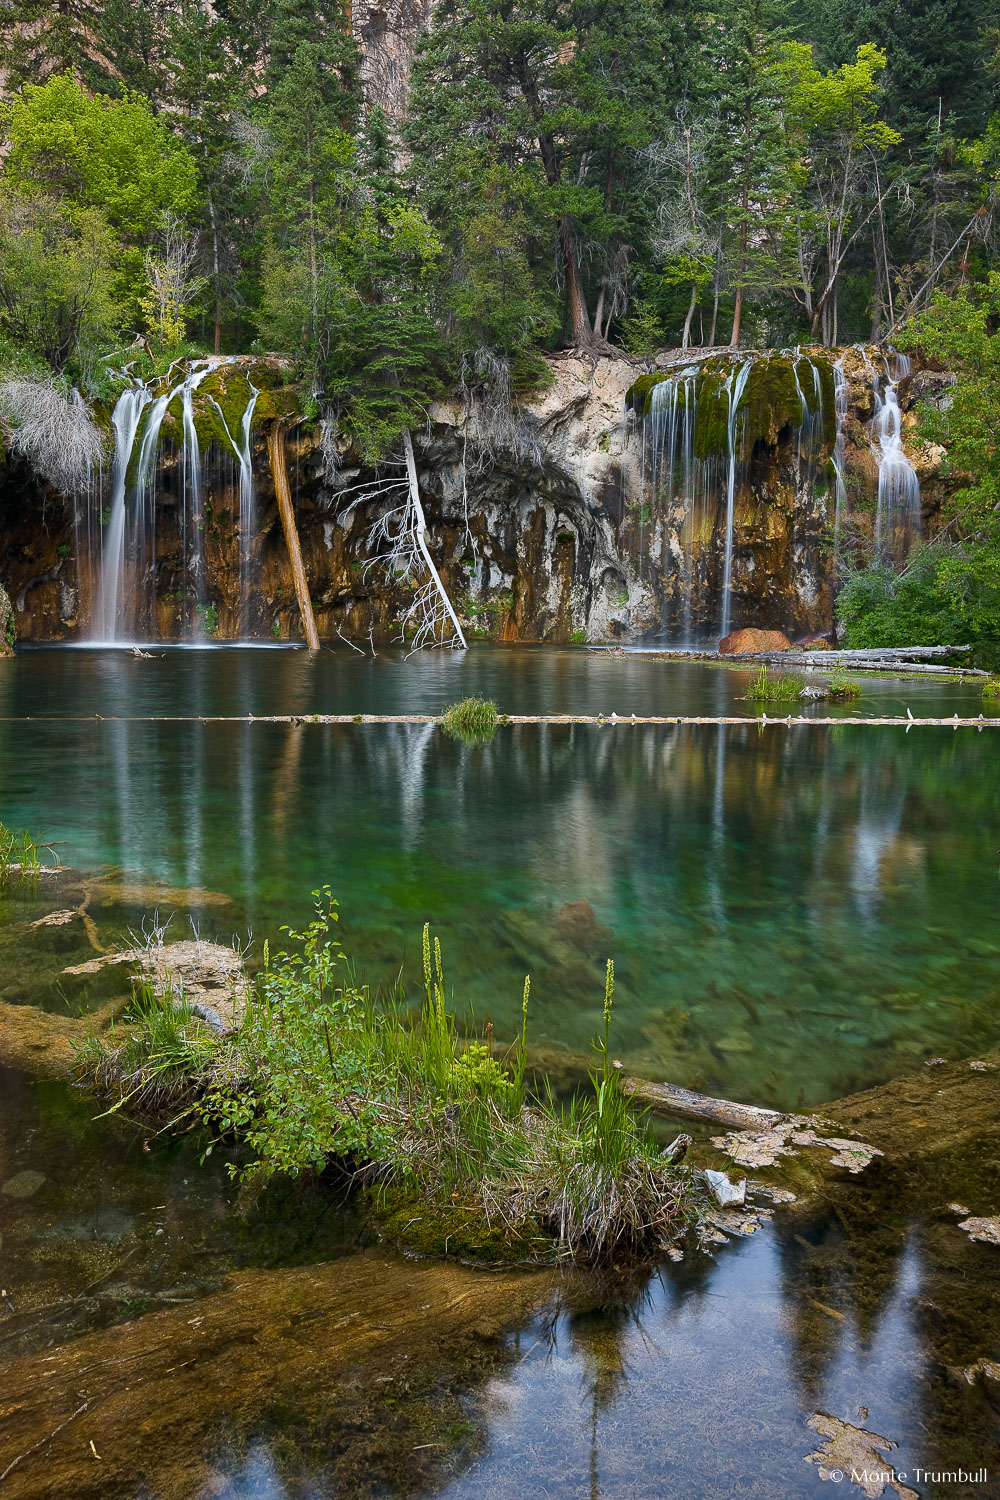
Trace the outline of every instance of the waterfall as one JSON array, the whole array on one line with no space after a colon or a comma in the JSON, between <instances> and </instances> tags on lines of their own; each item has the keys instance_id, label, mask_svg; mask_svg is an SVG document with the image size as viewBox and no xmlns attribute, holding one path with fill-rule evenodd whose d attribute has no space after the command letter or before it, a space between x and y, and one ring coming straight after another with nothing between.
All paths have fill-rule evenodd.
<instances>
[{"instance_id":1,"label":"waterfall","mask_svg":"<svg viewBox=\"0 0 1000 1500\"><path fill-rule=\"evenodd\" d=\"M739 538L758 501L747 485L758 444L774 454L778 432L790 430L795 454L795 492L801 497L810 523L800 531L798 509L791 519L783 585L791 596L802 574L818 575L818 532L823 519L812 514L827 503L816 482L826 467L829 439L822 361L797 349L712 357L639 379L628 395L631 408L643 412L641 464L644 502L633 506L637 569L651 604L661 615L649 634L688 648L728 634L738 619L739 600L756 562L757 536L741 548ZM814 486L820 499L810 504Z\"/></svg>"},{"instance_id":2,"label":"waterfall","mask_svg":"<svg viewBox=\"0 0 1000 1500\"><path fill-rule=\"evenodd\" d=\"M737 447L738 418L740 403L746 388L753 362L751 356L730 373L726 381L728 401L727 428L728 464L726 498L726 526L722 596L722 611L720 633L724 638L729 633L731 617L732 572L734 541L735 497L738 461L742 450Z\"/></svg>"},{"instance_id":3,"label":"waterfall","mask_svg":"<svg viewBox=\"0 0 1000 1500\"><path fill-rule=\"evenodd\" d=\"M908 355L896 355L897 371L895 378L891 377L889 362L886 358L886 382L882 390L875 382L876 408L873 424L878 438L877 458L879 470L875 546L878 559L898 563L904 562L921 530L920 490L919 479L902 446L900 410L897 393L898 383L910 374L911 364Z\"/></svg>"},{"instance_id":4,"label":"waterfall","mask_svg":"<svg viewBox=\"0 0 1000 1500\"><path fill-rule=\"evenodd\" d=\"M833 368L836 415L836 441L831 460L835 481L835 510L834 533L835 547L839 542L842 514L846 499L845 438L845 425L849 404L849 388L844 368L844 354L835 361Z\"/></svg>"},{"instance_id":5,"label":"waterfall","mask_svg":"<svg viewBox=\"0 0 1000 1500\"><path fill-rule=\"evenodd\" d=\"M252 557L252 545L256 526L252 458L250 439L252 420L258 397L260 393L247 376L250 395L241 420L238 439L234 438L221 408L214 398L210 399L218 414L239 464L239 523L238 534L240 589L240 632L246 634L249 621L250 591L250 568Z\"/></svg>"},{"instance_id":6,"label":"waterfall","mask_svg":"<svg viewBox=\"0 0 1000 1500\"><path fill-rule=\"evenodd\" d=\"M125 567L126 494L128 469L135 437L144 410L152 398L144 384L127 387L118 399L112 415L112 425L115 439L109 512L102 540L99 581L94 620L94 639L107 643L116 640L120 597Z\"/></svg>"},{"instance_id":7,"label":"waterfall","mask_svg":"<svg viewBox=\"0 0 1000 1500\"><path fill-rule=\"evenodd\" d=\"M156 635L157 509L161 431L169 409L179 407L180 442L178 462L177 526L180 564L174 583L186 634L201 634L207 613L207 583L203 489L203 458L196 425L195 396L202 382L221 366L235 363L233 357L213 356L195 361L175 378L173 366L164 381L134 382L119 397L112 419L115 441L110 502L101 519L106 519L99 561L99 579L93 621L93 639L109 643L132 641ZM258 391L248 380L250 395L235 439L216 400L210 397L239 466L239 553L241 596L240 626L244 630L248 613L251 544L255 517L250 432Z\"/></svg>"},{"instance_id":8,"label":"waterfall","mask_svg":"<svg viewBox=\"0 0 1000 1500\"><path fill-rule=\"evenodd\" d=\"M871 451L878 470L877 499L873 548L875 560L896 565L904 563L921 533L921 504L919 479L903 448L901 412L898 399L898 385L912 370L908 355L892 353L896 371L894 376L888 355L878 355L881 370L872 359L867 348L859 343L844 351L835 364L838 432L833 461L837 484L837 509L836 528L838 532L846 497L844 466L844 426L849 403L849 389L843 364L849 355L857 355L864 367L873 395L873 415L868 425L871 436Z\"/></svg>"}]
</instances>

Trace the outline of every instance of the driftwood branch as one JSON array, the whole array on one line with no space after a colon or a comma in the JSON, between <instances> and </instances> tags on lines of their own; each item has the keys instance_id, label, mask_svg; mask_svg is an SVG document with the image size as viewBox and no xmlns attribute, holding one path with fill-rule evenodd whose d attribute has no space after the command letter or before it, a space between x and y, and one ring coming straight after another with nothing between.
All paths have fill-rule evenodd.
<instances>
[{"instance_id":1,"label":"driftwood branch","mask_svg":"<svg viewBox=\"0 0 1000 1500\"><path fill-rule=\"evenodd\" d=\"M268 429L267 444L277 500L292 571L295 590L307 644L310 650L320 650L320 643L305 572L289 482L285 441L285 426L277 420Z\"/></svg>"}]
</instances>

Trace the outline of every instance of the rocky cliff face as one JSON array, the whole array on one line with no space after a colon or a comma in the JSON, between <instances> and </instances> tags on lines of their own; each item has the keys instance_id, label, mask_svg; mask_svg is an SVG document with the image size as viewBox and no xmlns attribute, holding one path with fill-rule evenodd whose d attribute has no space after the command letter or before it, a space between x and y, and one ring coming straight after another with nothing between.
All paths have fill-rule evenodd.
<instances>
[{"instance_id":1,"label":"rocky cliff face","mask_svg":"<svg viewBox=\"0 0 1000 1500\"><path fill-rule=\"evenodd\" d=\"M837 413L830 357L754 356L742 387L739 432L728 431L724 386L735 378L733 360L664 355L653 368L622 358L551 357L549 386L513 416L490 424L454 405L440 405L413 441L432 554L470 636L529 641L712 640L721 630L726 595L730 627L760 625L802 634L830 629L835 583ZM142 556L125 557L128 586L143 603L144 637L300 638L301 630L262 432L279 414L280 400L260 396L247 451L254 475L252 547L240 566L240 467L214 416L208 397L225 411L225 380L221 395L208 383L195 393L194 414L202 436L196 513L181 411L165 415L151 505L154 537ZM382 566L373 528L401 498L344 450L335 484L329 483L319 428L300 422L288 432L289 464L306 569L321 636L385 641L398 636L414 587ZM108 487L69 501L40 486L23 466L8 465L0 499L0 574L12 595L19 638L32 641L91 637L110 519ZM874 400L863 369L845 360L842 434L843 504L863 533L878 489L878 461L869 427ZM947 378L920 371L898 384L905 446L919 475L929 529L944 492L940 454L911 440L916 398L946 399ZM250 357L229 367L229 384L264 376ZM125 508L140 502L129 490Z\"/></svg>"}]
</instances>

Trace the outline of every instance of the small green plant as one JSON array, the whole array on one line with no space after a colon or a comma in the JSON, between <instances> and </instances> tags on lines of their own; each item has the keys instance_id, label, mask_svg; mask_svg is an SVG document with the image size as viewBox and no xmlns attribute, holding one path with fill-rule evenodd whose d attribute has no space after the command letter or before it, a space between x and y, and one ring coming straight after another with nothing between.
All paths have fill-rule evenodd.
<instances>
[{"instance_id":1,"label":"small green plant","mask_svg":"<svg viewBox=\"0 0 1000 1500\"><path fill-rule=\"evenodd\" d=\"M987 700L991 700L1000 699L1000 678L992 678L983 684L981 691L981 696Z\"/></svg>"},{"instance_id":2,"label":"small green plant","mask_svg":"<svg viewBox=\"0 0 1000 1500\"><path fill-rule=\"evenodd\" d=\"M499 716L496 704L490 700L472 697L451 705L441 716L438 722L442 730L448 735L467 743L486 742L492 739L497 729Z\"/></svg>"},{"instance_id":3,"label":"small green plant","mask_svg":"<svg viewBox=\"0 0 1000 1500\"><path fill-rule=\"evenodd\" d=\"M219 622L218 611L214 604L197 604L197 611L199 615L204 636L213 637L217 631Z\"/></svg>"},{"instance_id":4,"label":"small green plant","mask_svg":"<svg viewBox=\"0 0 1000 1500\"><path fill-rule=\"evenodd\" d=\"M14 832L0 822L0 880L15 872L27 876L36 876L41 866L41 850L46 847L37 843L25 830Z\"/></svg>"},{"instance_id":5,"label":"small green plant","mask_svg":"<svg viewBox=\"0 0 1000 1500\"><path fill-rule=\"evenodd\" d=\"M68 543L62 543L57 546L56 551L56 555L61 559L68 559L71 554L71 549Z\"/></svg>"},{"instance_id":6,"label":"small green plant","mask_svg":"<svg viewBox=\"0 0 1000 1500\"><path fill-rule=\"evenodd\" d=\"M829 699L836 701L853 701L861 697L861 685L848 677L843 662L838 662L831 676L828 689Z\"/></svg>"},{"instance_id":7,"label":"small green plant","mask_svg":"<svg viewBox=\"0 0 1000 1500\"><path fill-rule=\"evenodd\" d=\"M797 678L790 676L771 677L766 664L762 664L758 673L748 686L746 696L748 700L756 702L779 701L787 701L795 699L799 696L802 684Z\"/></svg>"},{"instance_id":8,"label":"small green plant","mask_svg":"<svg viewBox=\"0 0 1000 1500\"><path fill-rule=\"evenodd\" d=\"M571 633L569 637L570 643L577 644L584 644L586 641L586 630L578 630Z\"/></svg>"},{"instance_id":9,"label":"small green plant","mask_svg":"<svg viewBox=\"0 0 1000 1500\"><path fill-rule=\"evenodd\" d=\"M281 626L279 617L275 617L272 623L271 630L272 636L277 639L281 637Z\"/></svg>"}]
</instances>

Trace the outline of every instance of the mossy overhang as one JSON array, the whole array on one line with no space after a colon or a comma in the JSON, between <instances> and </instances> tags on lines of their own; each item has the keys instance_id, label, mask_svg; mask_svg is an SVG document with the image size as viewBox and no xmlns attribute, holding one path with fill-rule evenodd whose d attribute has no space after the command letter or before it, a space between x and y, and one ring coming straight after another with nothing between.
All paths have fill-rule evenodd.
<instances>
[{"instance_id":1,"label":"mossy overhang","mask_svg":"<svg viewBox=\"0 0 1000 1500\"><path fill-rule=\"evenodd\" d=\"M781 352L758 356L714 355L704 361L693 378L674 372L658 372L640 376L625 393L625 408L645 418L650 415L654 389L667 381L677 382L677 405L684 410L693 395L696 411L693 439L695 457L702 459L727 453L729 438L729 395L726 384L735 367L749 357L752 363L738 409L741 419L741 448L747 454L760 444L775 448L783 431L800 429L804 425L803 404L811 417L822 414L823 428L818 463L824 462L836 443L836 409L833 368L828 357Z\"/></svg>"}]
</instances>

